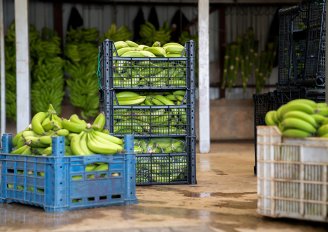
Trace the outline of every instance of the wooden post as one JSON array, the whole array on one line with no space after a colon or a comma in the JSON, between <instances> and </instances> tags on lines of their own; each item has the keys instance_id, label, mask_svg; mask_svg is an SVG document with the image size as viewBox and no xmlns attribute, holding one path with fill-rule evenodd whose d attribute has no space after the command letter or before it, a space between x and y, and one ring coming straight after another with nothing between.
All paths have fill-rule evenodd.
<instances>
[{"instance_id":1,"label":"wooden post","mask_svg":"<svg viewBox=\"0 0 328 232\"><path fill-rule=\"evenodd\" d=\"M30 101L30 80L29 57L29 48L28 25L28 0L15 0L15 29L16 35L16 85L17 119L16 127L17 131L23 130L29 125L31 120Z\"/></svg>"},{"instance_id":2,"label":"wooden post","mask_svg":"<svg viewBox=\"0 0 328 232\"><path fill-rule=\"evenodd\" d=\"M209 97L209 0L198 0L198 33L199 41L198 46L199 50L198 54L199 54L199 91L199 148L201 153L208 153L210 150L210 115L209 108L210 110Z\"/></svg>"}]
</instances>

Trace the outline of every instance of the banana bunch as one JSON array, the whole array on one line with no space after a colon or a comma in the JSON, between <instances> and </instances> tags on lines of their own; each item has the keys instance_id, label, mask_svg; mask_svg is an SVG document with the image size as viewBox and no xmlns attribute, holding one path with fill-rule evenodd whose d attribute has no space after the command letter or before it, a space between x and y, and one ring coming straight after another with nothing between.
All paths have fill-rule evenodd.
<instances>
[{"instance_id":1,"label":"banana bunch","mask_svg":"<svg viewBox=\"0 0 328 232\"><path fill-rule=\"evenodd\" d=\"M53 30L46 28L42 28L41 38L35 46L35 58L36 62L33 67L32 74L31 94L32 106L32 112L34 113L44 111L46 111L49 105L52 104L56 111L60 114L61 112L61 105L63 100L64 94L64 70L63 72L64 60L60 56L61 49L60 46L60 39Z\"/></svg>"},{"instance_id":2,"label":"banana bunch","mask_svg":"<svg viewBox=\"0 0 328 232\"><path fill-rule=\"evenodd\" d=\"M277 111L273 110L266 113L265 120L266 125L276 125L281 131L283 136L299 138L303 138L311 136L328 137L328 107L326 103L317 103L311 100L307 99L295 99L283 105L276 110Z\"/></svg>"},{"instance_id":3,"label":"banana bunch","mask_svg":"<svg viewBox=\"0 0 328 232\"><path fill-rule=\"evenodd\" d=\"M180 139L168 138L153 138L151 139L139 139L135 140L134 146L134 150L136 154L145 153L173 153L185 152L185 145L184 141Z\"/></svg>"},{"instance_id":4,"label":"banana bunch","mask_svg":"<svg viewBox=\"0 0 328 232\"><path fill-rule=\"evenodd\" d=\"M64 50L66 59L66 64L64 68L69 77L66 81L68 89L70 102L74 106L80 109L82 118L86 119L96 116L99 109L98 78L96 73L97 65L98 48L96 42L98 39L99 33L96 29L92 28L90 29L86 29L70 30L67 34L67 42Z\"/></svg>"},{"instance_id":5,"label":"banana bunch","mask_svg":"<svg viewBox=\"0 0 328 232\"><path fill-rule=\"evenodd\" d=\"M47 112L39 112L34 115L29 126L24 130L15 135L12 141L14 148L11 154L34 155L40 155L47 156L52 154L52 136L65 136L65 155L80 155L103 154L114 154L123 151L123 141L116 137L109 135L107 130L104 130L105 121L105 117L104 113L99 113L92 124L88 123L75 114L71 115L69 119L60 118L57 114L51 104Z\"/></svg>"},{"instance_id":6,"label":"banana bunch","mask_svg":"<svg viewBox=\"0 0 328 232\"><path fill-rule=\"evenodd\" d=\"M173 42L165 43L162 47L160 41L156 40L153 42L152 46L150 46L143 44L138 44L132 41L128 40L124 41L118 41L114 42L115 50L114 55L116 55L122 57L183 57L185 49L184 46L178 43Z\"/></svg>"},{"instance_id":7,"label":"banana bunch","mask_svg":"<svg viewBox=\"0 0 328 232\"><path fill-rule=\"evenodd\" d=\"M153 42L154 41L158 41L162 44L163 44L169 41L171 37L171 30L166 21L163 25L159 30L156 29L154 25L147 21L142 25L140 27L140 31L139 33L141 37L142 42L150 46Z\"/></svg>"},{"instance_id":8,"label":"banana bunch","mask_svg":"<svg viewBox=\"0 0 328 232\"><path fill-rule=\"evenodd\" d=\"M139 93L130 91L122 91L116 94L116 97L118 105L141 105L150 106L155 105L160 106L171 105L169 106L180 105L187 102L186 101L185 96L186 92L183 90L177 90L173 92L161 93L152 92L154 93L152 93L146 92L141 95ZM116 102L113 103L116 104Z\"/></svg>"},{"instance_id":9,"label":"banana bunch","mask_svg":"<svg viewBox=\"0 0 328 232\"><path fill-rule=\"evenodd\" d=\"M101 40L102 41L106 39L109 39L113 41L121 41L130 40L132 37L132 33L128 28L127 26L122 26L118 28L116 24L114 23L112 23L110 27L108 29L104 34Z\"/></svg>"}]
</instances>

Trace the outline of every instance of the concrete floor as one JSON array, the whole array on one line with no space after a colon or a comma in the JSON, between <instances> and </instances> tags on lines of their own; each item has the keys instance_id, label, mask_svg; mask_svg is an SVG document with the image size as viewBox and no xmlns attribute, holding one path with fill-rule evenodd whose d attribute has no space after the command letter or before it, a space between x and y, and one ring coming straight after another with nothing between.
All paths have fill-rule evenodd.
<instances>
[{"instance_id":1,"label":"concrete floor","mask_svg":"<svg viewBox=\"0 0 328 232\"><path fill-rule=\"evenodd\" d=\"M290 232L303 231L328 231L328 224L287 219L274 219L263 217L257 214L256 178L253 174L254 156L254 148L252 143L217 143L212 145L212 152L208 154L198 154L197 161L197 185L137 187L137 196L140 202L136 205L79 210L57 214L44 213L42 209L16 204L0 204L0 231L74 231L85 232L90 231L103 232L127 232L202 232L222 231L231 232L270 231Z\"/></svg>"}]
</instances>

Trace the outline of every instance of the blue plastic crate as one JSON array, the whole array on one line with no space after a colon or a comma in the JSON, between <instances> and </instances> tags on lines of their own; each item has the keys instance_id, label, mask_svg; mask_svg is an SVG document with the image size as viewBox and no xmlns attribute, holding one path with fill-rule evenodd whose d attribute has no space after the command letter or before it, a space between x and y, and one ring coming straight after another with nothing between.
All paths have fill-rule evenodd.
<instances>
[{"instance_id":1,"label":"blue plastic crate","mask_svg":"<svg viewBox=\"0 0 328 232\"><path fill-rule=\"evenodd\" d=\"M27 156L10 154L12 137L9 133L2 136L2 151L0 155L1 180L0 189L0 203L6 203L15 202L42 207L47 212L59 212L76 209L114 205L120 205L133 204L137 203L136 192L136 188L135 157L133 147L133 135L125 135L125 154L105 155L75 156L64 156L65 146L64 137L53 137L52 143L53 149L53 155L48 157L40 156ZM86 166L95 163L108 163L108 170L104 171L85 171Z\"/></svg>"}]
</instances>

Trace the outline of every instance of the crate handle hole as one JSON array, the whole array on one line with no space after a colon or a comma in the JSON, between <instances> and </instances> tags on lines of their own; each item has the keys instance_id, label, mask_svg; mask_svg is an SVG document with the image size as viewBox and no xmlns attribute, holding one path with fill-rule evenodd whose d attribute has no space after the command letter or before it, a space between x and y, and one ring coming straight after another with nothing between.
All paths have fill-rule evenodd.
<instances>
[{"instance_id":1,"label":"crate handle hole","mask_svg":"<svg viewBox=\"0 0 328 232\"><path fill-rule=\"evenodd\" d=\"M114 199L120 199L121 197L121 195L119 194L115 194L117 195L112 195L111 198Z\"/></svg>"},{"instance_id":2,"label":"crate handle hole","mask_svg":"<svg viewBox=\"0 0 328 232\"><path fill-rule=\"evenodd\" d=\"M89 174L88 176L87 174L87 179L95 179L95 175L93 174Z\"/></svg>"},{"instance_id":3,"label":"crate handle hole","mask_svg":"<svg viewBox=\"0 0 328 232\"><path fill-rule=\"evenodd\" d=\"M74 198L73 200L72 198L72 203L78 203L82 202L82 198Z\"/></svg>"},{"instance_id":4,"label":"crate handle hole","mask_svg":"<svg viewBox=\"0 0 328 232\"><path fill-rule=\"evenodd\" d=\"M44 194L42 193L44 193L44 189L42 188L37 188L37 192L40 193Z\"/></svg>"},{"instance_id":5,"label":"crate handle hole","mask_svg":"<svg viewBox=\"0 0 328 232\"><path fill-rule=\"evenodd\" d=\"M22 175L24 174L24 170L17 170L17 174Z\"/></svg>"},{"instance_id":6,"label":"crate handle hole","mask_svg":"<svg viewBox=\"0 0 328 232\"><path fill-rule=\"evenodd\" d=\"M24 190L24 186L22 185L17 185L16 188L18 191L23 191Z\"/></svg>"},{"instance_id":7,"label":"crate handle hole","mask_svg":"<svg viewBox=\"0 0 328 232\"><path fill-rule=\"evenodd\" d=\"M72 176L72 179L73 181L82 180L83 176L82 178L82 175L75 175L77 176Z\"/></svg>"},{"instance_id":8,"label":"crate handle hole","mask_svg":"<svg viewBox=\"0 0 328 232\"><path fill-rule=\"evenodd\" d=\"M119 172L114 172L110 174L112 175L110 176L118 177L116 176L121 176L121 173Z\"/></svg>"},{"instance_id":9,"label":"crate handle hole","mask_svg":"<svg viewBox=\"0 0 328 232\"><path fill-rule=\"evenodd\" d=\"M7 169L7 173L14 173L14 169Z\"/></svg>"},{"instance_id":10,"label":"crate handle hole","mask_svg":"<svg viewBox=\"0 0 328 232\"><path fill-rule=\"evenodd\" d=\"M7 188L10 189L14 189L14 184L7 184Z\"/></svg>"},{"instance_id":11,"label":"crate handle hole","mask_svg":"<svg viewBox=\"0 0 328 232\"><path fill-rule=\"evenodd\" d=\"M37 172L37 176L39 176L44 177L44 172Z\"/></svg>"},{"instance_id":12,"label":"crate handle hole","mask_svg":"<svg viewBox=\"0 0 328 232\"><path fill-rule=\"evenodd\" d=\"M100 196L99 199L102 200L107 200L107 196Z\"/></svg>"},{"instance_id":13,"label":"crate handle hole","mask_svg":"<svg viewBox=\"0 0 328 232\"><path fill-rule=\"evenodd\" d=\"M107 174L106 173L102 173L101 175L100 173L100 178L106 178L107 176Z\"/></svg>"},{"instance_id":14,"label":"crate handle hole","mask_svg":"<svg viewBox=\"0 0 328 232\"><path fill-rule=\"evenodd\" d=\"M34 171L30 170L28 171L28 175L34 175Z\"/></svg>"},{"instance_id":15,"label":"crate handle hole","mask_svg":"<svg viewBox=\"0 0 328 232\"><path fill-rule=\"evenodd\" d=\"M88 201L95 201L95 197L88 197Z\"/></svg>"}]
</instances>

